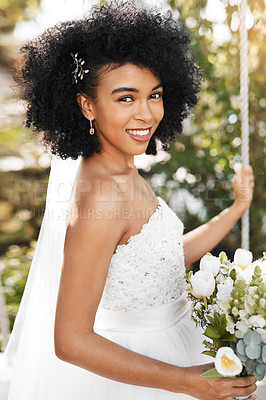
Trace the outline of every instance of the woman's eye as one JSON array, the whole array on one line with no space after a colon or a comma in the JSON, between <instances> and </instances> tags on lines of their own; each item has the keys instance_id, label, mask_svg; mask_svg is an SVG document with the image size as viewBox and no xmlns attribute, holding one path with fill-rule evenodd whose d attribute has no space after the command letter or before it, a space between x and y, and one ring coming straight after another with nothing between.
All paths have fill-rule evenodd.
<instances>
[{"instance_id":1,"label":"woman's eye","mask_svg":"<svg viewBox=\"0 0 266 400\"><path fill-rule=\"evenodd\" d=\"M162 93L160 92L155 93L151 94L150 98L154 99L158 99L162 97Z\"/></svg>"},{"instance_id":2,"label":"woman's eye","mask_svg":"<svg viewBox=\"0 0 266 400\"><path fill-rule=\"evenodd\" d=\"M120 102L129 102L133 101L133 98L130 96L124 96L121 98L117 100Z\"/></svg>"}]
</instances>

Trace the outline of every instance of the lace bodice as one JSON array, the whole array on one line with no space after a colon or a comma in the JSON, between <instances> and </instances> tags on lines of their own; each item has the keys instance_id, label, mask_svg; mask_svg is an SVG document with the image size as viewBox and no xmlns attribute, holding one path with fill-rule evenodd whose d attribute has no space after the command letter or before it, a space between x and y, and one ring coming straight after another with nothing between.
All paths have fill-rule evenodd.
<instances>
[{"instance_id":1,"label":"lace bodice","mask_svg":"<svg viewBox=\"0 0 266 400\"><path fill-rule=\"evenodd\" d=\"M184 291L184 276L185 272L183 246L183 224L173 211L171 210L162 198L158 197L159 205L146 224L143 225L141 231L137 234L131 236L126 244L117 245L116 250L112 257L110 264L106 282L101 301L101 306L106 309L111 310L134 311L145 310L164 305L173 302L178 299Z\"/></svg>"}]
</instances>

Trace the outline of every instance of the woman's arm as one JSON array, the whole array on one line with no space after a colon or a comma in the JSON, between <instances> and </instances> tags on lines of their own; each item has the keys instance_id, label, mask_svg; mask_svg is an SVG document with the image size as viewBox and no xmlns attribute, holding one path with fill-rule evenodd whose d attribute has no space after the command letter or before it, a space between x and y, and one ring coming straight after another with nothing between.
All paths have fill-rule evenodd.
<instances>
[{"instance_id":1,"label":"woman's arm","mask_svg":"<svg viewBox=\"0 0 266 400\"><path fill-rule=\"evenodd\" d=\"M117 244L125 231L125 220L121 217L124 205L118 201L110 202L97 200L91 191L88 199L71 210L65 240L63 263L56 309L54 337L56 355L63 360L108 378L126 383L145 386L165 388L167 381L169 386L169 376L174 376L170 371L178 368L148 357L133 352L95 333L93 329L95 316L103 291L112 255ZM177 373L176 381L180 375Z\"/></svg>"},{"instance_id":2,"label":"woman's arm","mask_svg":"<svg viewBox=\"0 0 266 400\"><path fill-rule=\"evenodd\" d=\"M250 166L246 168L242 165L235 175L232 181L235 198L234 203L209 221L203 225L184 235L184 243L185 265L188 265L200 259L205 254L213 249L231 229L238 220L250 206L252 200L254 185L254 178L252 169Z\"/></svg>"},{"instance_id":3,"label":"woman's arm","mask_svg":"<svg viewBox=\"0 0 266 400\"><path fill-rule=\"evenodd\" d=\"M204 400L213 400L221 396L221 390L214 378L203 378L199 375L211 365L189 368L182 368L139 354L109 340L94 332L93 328L95 316L103 291L111 258L115 248L125 230L125 223L121 217L123 205L118 202L96 202L91 193L89 199L81 207L81 213L71 213L66 235L63 264L59 289L55 322L55 350L58 357L63 360L95 373L113 380L130 384L163 389L174 392L197 394L197 398ZM220 382L223 386L224 397L249 394L255 390L255 379L249 377L234 380L227 378L221 378ZM92 213L99 209L101 213ZM86 218L86 213L91 216Z\"/></svg>"}]
</instances>

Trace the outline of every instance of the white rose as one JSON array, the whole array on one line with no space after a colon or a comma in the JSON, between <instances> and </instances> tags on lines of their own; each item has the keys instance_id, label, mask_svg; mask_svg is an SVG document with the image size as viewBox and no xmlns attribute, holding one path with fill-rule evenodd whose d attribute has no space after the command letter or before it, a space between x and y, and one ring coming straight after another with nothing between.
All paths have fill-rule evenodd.
<instances>
[{"instance_id":1,"label":"white rose","mask_svg":"<svg viewBox=\"0 0 266 400\"><path fill-rule=\"evenodd\" d=\"M258 315L254 315L252 316L251 316L248 320L251 326L254 327L260 328L264 328L265 324L265 320L262 316Z\"/></svg>"},{"instance_id":2,"label":"white rose","mask_svg":"<svg viewBox=\"0 0 266 400\"><path fill-rule=\"evenodd\" d=\"M252 261L253 257L252 252L240 248L236 250L234 256L234 264L241 268L243 270L249 265L253 262Z\"/></svg>"},{"instance_id":3,"label":"white rose","mask_svg":"<svg viewBox=\"0 0 266 400\"><path fill-rule=\"evenodd\" d=\"M191 277L191 282L193 291L193 295L194 295L199 298L204 297L209 297L214 292L215 286L215 281L212 273L208 271L198 271L193 275Z\"/></svg>"},{"instance_id":4,"label":"white rose","mask_svg":"<svg viewBox=\"0 0 266 400\"><path fill-rule=\"evenodd\" d=\"M240 360L236 355L232 349L228 347L221 347L217 352L215 360L215 367L219 374L220 374L224 376L235 376L241 373L243 366Z\"/></svg>"},{"instance_id":5,"label":"white rose","mask_svg":"<svg viewBox=\"0 0 266 400\"><path fill-rule=\"evenodd\" d=\"M207 254L203 256L200 261L200 270L203 271L208 271L212 273L214 277L218 274L220 267L220 261L219 257L217 257L210 255Z\"/></svg>"}]
</instances>

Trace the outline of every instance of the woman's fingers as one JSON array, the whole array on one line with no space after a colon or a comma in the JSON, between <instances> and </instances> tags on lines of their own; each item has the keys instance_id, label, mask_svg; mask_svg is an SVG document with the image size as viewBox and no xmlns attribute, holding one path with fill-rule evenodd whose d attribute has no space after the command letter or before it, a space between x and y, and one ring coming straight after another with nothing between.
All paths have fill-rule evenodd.
<instances>
[{"instance_id":1,"label":"woman's fingers","mask_svg":"<svg viewBox=\"0 0 266 400\"><path fill-rule=\"evenodd\" d=\"M235 395L233 396L241 397L248 396L255 392L256 388L257 388L256 384L253 384L253 385L241 388L235 388L233 394Z\"/></svg>"},{"instance_id":2,"label":"woman's fingers","mask_svg":"<svg viewBox=\"0 0 266 400\"><path fill-rule=\"evenodd\" d=\"M257 382L256 378L253 376L246 376L248 377L243 377L235 378L233 381L233 387L245 387L253 385Z\"/></svg>"},{"instance_id":3,"label":"woman's fingers","mask_svg":"<svg viewBox=\"0 0 266 400\"><path fill-rule=\"evenodd\" d=\"M234 392L234 396L239 397L253 395L248 399L251 400L255 400L256 396L256 395L253 394L257 388L256 384L257 380L254 376L250 376L246 377L243 377L234 379L233 386Z\"/></svg>"},{"instance_id":4,"label":"woman's fingers","mask_svg":"<svg viewBox=\"0 0 266 400\"><path fill-rule=\"evenodd\" d=\"M230 400L235 397L239 397L250 396L254 393L257 387L256 386L256 382L257 382L254 376L250 376L248 377L244 377L232 379L233 378L225 378L222 382L221 378L219 378L221 383L220 384L218 389L219 395L224 394L224 397L220 397L226 399L230 399ZM250 399L248 400L253 400L252 396ZM217 386L216 388L216 393L217 391Z\"/></svg>"},{"instance_id":5,"label":"woman's fingers","mask_svg":"<svg viewBox=\"0 0 266 400\"><path fill-rule=\"evenodd\" d=\"M254 181L254 177L253 170L251 166L247 166L241 165L237 171L232 181L233 188L235 197L235 201L242 210L243 208L243 212L249 207L253 197Z\"/></svg>"}]
</instances>

